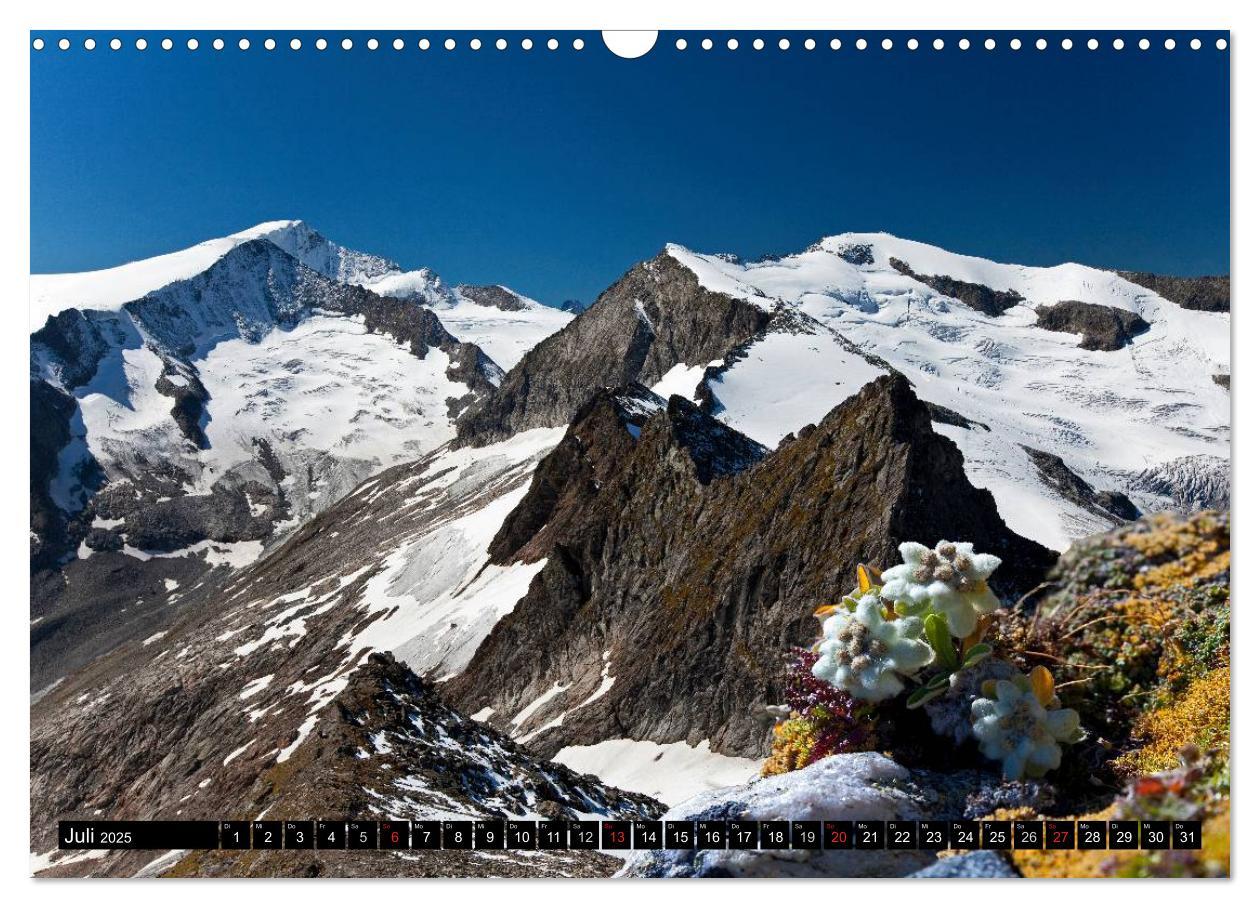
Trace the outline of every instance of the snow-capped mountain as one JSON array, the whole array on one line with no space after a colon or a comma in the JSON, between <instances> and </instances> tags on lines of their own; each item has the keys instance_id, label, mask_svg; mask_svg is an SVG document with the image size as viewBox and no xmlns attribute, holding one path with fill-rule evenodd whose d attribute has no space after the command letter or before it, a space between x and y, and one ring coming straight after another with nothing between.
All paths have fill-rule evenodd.
<instances>
[{"instance_id":1,"label":"snow-capped mountain","mask_svg":"<svg viewBox=\"0 0 1260 908\"><path fill-rule=\"evenodd\" d=\"M827 238L799 255L748 263L669 246L668 253L695 273L703 286L771 310L784 306L812 318L910 377L922 398L960 417L938 427L964 451L970 478L995 494L1002 516L1013 529L1057 549L1122 517L1094 503L1050 494L1037 466L1038 451L1058 458L1091 489L1125 493L1144 511L1186 506L1182 484L1218 484L1228 476L1230 402L1219 377L1229 375L1229 314L1186 309L1112 272L1071 264L1048 268L1005 265L882 234L845 234ZM780 335L755 342L726 368L710 374L705 383L719 417L768 445L820 416L847 394L851 367L804 364L820 356L817 346ZM1090 319L1137 325L1133 333L1095 344ZM814 377L810 394L801 393L802 368ZM801 400L803 409L783 405L787 399ZM834 373L839 384L818 379ZM1166 476L1163 487L1149 477Z\"/></svg>"},{"instance_id":2,"label":"snow-capped mountain","mask_svg":"<svg viewBox=\"0 0 1260 908\"><path fill-rule=\"evenodd\" d=\"M431 306L379 295L362 286L405 274L390 261L335 245L301 221L279 221L163 256L98 272L32 276L31 392L33 425L32 562L35 569L53 572L37 593L35 616L47 622L33 633L41 643L75 625L90 655L151 620L151 610L178 600L200 570L246 564L375 472L435 449L454 435L454 418L474 400L490 391L503 372L481 348L450 332ZM478 336L511 356L518 346L563 325L570 316L529 301L527 306L476 322ZM104 597L90 577L122 569L135 576L131 582L110 584ZM501 312L452 293L447 303L456 323L462 310ZM97 619L114 628L101 636Z\"/></svg>"},{"instance_id":3,"label":"snow-capped mountain","mask_svg":"<svg viewBox=\"0 0 1260 908\"><path fill-rule=\"evenodd\" d=\"M280 220L260 224L226 237L208 240L186 249L97 271L61 274L33 274L30 278L29 320L32 333L42 327L49 317L70 308L99 311L117 311L124 305L163 287L201 274L239 245L259 239L268 240L314 271L339 282L366 283L402 271L397 264L380 257L347 249L331 242L305 223L297 220Z\"/></svg>"}]
</instances>

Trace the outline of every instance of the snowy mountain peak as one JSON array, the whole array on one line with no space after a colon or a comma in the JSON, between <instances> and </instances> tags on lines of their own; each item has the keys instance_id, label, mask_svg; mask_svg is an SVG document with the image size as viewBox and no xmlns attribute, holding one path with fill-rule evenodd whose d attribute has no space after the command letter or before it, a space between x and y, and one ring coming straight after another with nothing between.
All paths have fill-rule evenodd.
<instances>
[{"instance_id":1,"label":"snowy mountain peak","mask_svg":"<svg viewBox=\"0 0 1260 908\"><path fill-rule=\"evenodd\" d=\"M262 223L225 237L208 240L182 250L95 271L60 274L35 274L30 277L29 329L33 332L42 327L49 317L71 308L83 310L116 311L124 305L177 282L190 279L207 270L238 246L261 239L267 240L323 276L345 283L365 283L401 271L397 264L381 257L348 249L333 243L301 220L280 220Z\"/></svg>"}]
</instances>

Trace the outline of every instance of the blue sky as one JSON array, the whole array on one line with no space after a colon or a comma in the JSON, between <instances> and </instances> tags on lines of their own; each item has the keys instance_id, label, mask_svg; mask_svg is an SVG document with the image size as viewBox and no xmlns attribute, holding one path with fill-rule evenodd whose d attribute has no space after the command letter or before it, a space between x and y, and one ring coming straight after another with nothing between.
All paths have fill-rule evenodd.
<instances>
[{"instance_id":1,"label":"blue sky","mask_svg":"<svg viewBox=\"0 0 1260 908\"><path fill-rule=\"evenodd\" d=\"M479 33L486 47L473 53L463 32L458 51L416 49L420 33L402 33L408 49L367 51L363 33L352 51L313 49L315 33L300 33L304 48L262 50L263 33L249 33L251 51L236 50L237 32L218 53L205 33L148 33L149 50L109 51L101 34L95 51L54 49L31 53L31 270L38 272L96 269L177 249L266 220L301 217L339 243L388 256L408 267L430 266L452 281L505 283L547 302L592 298L636 261L651 256L667 242L748 256L799 250L824 234L881 229L967 253L1033 265L1064 261L1183 274L1221 273L1229 270L1229 54L1211 46L1220 33L1199 33L1206 45L1196 53L1180 33L1176 51L1136 49L1139 34L1107 32L1101 49L1057 49L1061 34L999 33L997 51L985 51L978 33L965 53L952 35L943 51L902 47L856 51L857 33L819 32L820 48L777 51L777 31L762 52L752 51L748 32L734 53L717 32L715 49L674 50L675 34L665 33L649 56L633 61L618 59L588 32L584 51L547 51L539 34L531 51L492 49L497 33ZM1050 50L1034 50L1036 34L1051 37ZM177 41L170 53L157 46L165 34ZM1018 53L1006 48L1012 34L1024 41ZM202 43L194 53L183 47L190 34ZM834 34L844 43L837 53L825 45ZM1127 49L1109 48L1116 33Z\"/></svg>"}]
</instances>

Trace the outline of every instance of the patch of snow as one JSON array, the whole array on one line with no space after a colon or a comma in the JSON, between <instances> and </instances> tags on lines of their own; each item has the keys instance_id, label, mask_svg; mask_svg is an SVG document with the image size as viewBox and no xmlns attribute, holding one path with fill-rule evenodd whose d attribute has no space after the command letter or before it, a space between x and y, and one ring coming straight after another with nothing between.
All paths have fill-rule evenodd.
<instances>
[{"instance_id":1,"label":"patch of snow","mask_svg":"<svg viewBox=\"0 0 1260 908\"><path fill-rule=\"evenodd\" d=\"M519 726L538 710L555 697L572 685L559 682L555 682L553 686L520 710L509 722L512 727Z\"/></svg>"},{"instance_id":2,"label":"patch of snow","mask_svg":"<svg viewBox=\"0 0 1260 908\"><path fill-rule=\"evenodd\" d=\"M717 418L772 450L788 434L810 423L817 424L829 411L886 371L868 361L827 328L811 320L793 331L770 333L750 345L738 360L707 382L715 400Z\"/></svg>"},{"instance_id":3,"label":"patch of snow","mask_svg":"<svg viewBox=\"0 0 1260 908\"><path fill-rule=\"evenodd\" d=\"M296 736L292 742L277 753L275 763L282 763L287 761L315 727L318 721L318 717L314 715L309 715L298 728Z\"/></svg>"},{"instance_id":4,"label":"patch of snow","mask_svg":"<svg viewBox=\"0 0 1260 908\"><path fill-rule=\"evenodd\" d=\"M110 853L108 849L95 849L83 851L70 851L58 849L54 849L42 854L30 853L29 864L29 871L32 876L49 869L90 860L102 859Z\"/></svg>"},{"instance_id":5,"label":"patch of snow","mask_svg":"<svg viewBox=\"0 0 1260 908\"><path fill-rule=\"evenodd\" d=\"M254 744L257 739L253 737L245 744L229 753L222 762L222 766L226 766L250 748Z\"/></svg>"},{"instance_id":6,"label":"patch of snow","mask_svg":"<svg viewBox=\"0 0 1260 908\"><path fill-rule=\"evenodd\" d=\"M671 396L675 394L695 403L697 387L703 378L706 369L705 365L690 366L680 362L671 367L651 389L654 393L667 400Z\"/></svg>"},{"instance_id":7,"label":"patch of snow","mask_svg":"<svg viewBox=\"0 0 1260 908\"><path fill-rule=\"evenodd\" d=\"M244 686L239 695L239 699L243 700L247 700L251 699L268 686L274 678L274 674L268 674L257 678L253 679Z\"/></svg>"},{"instance_id":8,"label":"patch of snow","mask_svg":"<svg viewBox=\"0 0 1260 908\"><path fill-rule=\"evenodd\" d=\"M187 854L188 850L171 850L148 863L135 874L135 878L146 878L159 876L163 872L172 867Z\"/></svg>"},{"instance_id":9,"label":"patch of snow","mask_svg":"<svg viewBox=\"0 0 1260 908\"><path fill-rule=\"evenodd\" d=\"M560 750L553 759L577 772L595 775L608 785L648 795L668 805L674 805L706 791L744 783L760 776L761 761L712 753L707 739L693 748L684 741L664 744L626 739L611 739L592 745L569 746Z\"/></svg>"}]
</instances>

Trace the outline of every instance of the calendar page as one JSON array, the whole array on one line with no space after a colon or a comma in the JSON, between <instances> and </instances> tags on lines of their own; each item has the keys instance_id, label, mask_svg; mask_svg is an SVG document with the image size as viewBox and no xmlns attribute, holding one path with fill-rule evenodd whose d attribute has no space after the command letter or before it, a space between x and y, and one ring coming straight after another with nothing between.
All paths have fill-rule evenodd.
<instances>
[{"instance_id":1,"label":"calendar page","mask_svg":"<svg viewBox=\"0 0 1260 908\"><path fill-rule=\"evenodd\" d=\"M1217 877L1230 875L1230 567L1231 436L1230 33L1210 30L709 30L621 33L489 29L476 31L30 31L30 874L40 877L982 878Z\"/></svg>"}]
</instances>

